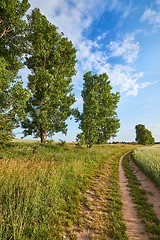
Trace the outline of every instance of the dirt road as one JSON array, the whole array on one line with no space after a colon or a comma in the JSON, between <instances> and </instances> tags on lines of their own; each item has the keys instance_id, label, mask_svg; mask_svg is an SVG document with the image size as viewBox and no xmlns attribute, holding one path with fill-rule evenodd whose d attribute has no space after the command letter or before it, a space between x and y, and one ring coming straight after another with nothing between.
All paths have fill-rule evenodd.
<instances>
[{"instance_id":1,"label":"dirt road","mask_svg":"<svg viewBox=\"0 0 160 240\"><path fill-rule=\"evenodd\" d=\"M107 187L111 182L111 173L109 177L109 172L108 165L105 165L99 175L94 178L90 188L84 194L86 201L84 201L81 214L83 217L83 221L81 226L74 226L73 231L76 236L76 239L83 240L99 240L103 239L107 240L111 240L113 238L107 237L106 233L108 232L107 225L107 220L110 213L108 209L107 201L110 201L108 197ZM145 227L137 212L136 208L130 193L127 182L122 165L122 161L123 157L121 157L119 165L119 183L121 195L122 207L123 217L126 227L126 233L129 240L148 240L150 239L148 235L145 231ZM144 175L131 159L130 162L132 170L140 182L142 188L146 191L148 199L158 217L160 217L160 189L155 186L146 175ZM67 240L71 239L69 236Z\"/></svg>"},{"instance_id":2,"label":"dirt road","mask_svg":"<svg viewBox=\"0 0 160 240\"><path fill-rule=\"evenodd\" d=\"M139 239L148 240L149 236L145 233L145 229L144 225L142 221L139 217L135 206L133 202L133 200L130 194L129 189L127 185L127 180L124 173L122 166L122 157L120 161L119 170L119 177L121 193L122 197L123 209L124 221L125 219L127 233L129 240L141 240ZM157 216L160 217L160 189L157 187L155 185L138 167L133 161L131 158L129 159L132 170L136 177L140 182L141 188L146 191L147 198L149 202L152 206Z\"/></svg>"}]
</instances>

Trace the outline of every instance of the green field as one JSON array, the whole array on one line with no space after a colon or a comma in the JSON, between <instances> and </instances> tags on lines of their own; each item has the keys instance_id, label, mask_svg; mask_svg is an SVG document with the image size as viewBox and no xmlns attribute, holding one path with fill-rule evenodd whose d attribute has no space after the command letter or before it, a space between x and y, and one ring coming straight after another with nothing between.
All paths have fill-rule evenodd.
<instances>
[{"instance_id":1,"label":"green field","mask_svg":"<svg viewBox=\"0 0 160 240\"><path fill-rule=\"evenodd\" d=\"M95 146L91 149L78 147L73 144L53 144L43 145L31 142L29 143L24 142L20 143L15 142L8 145L0 150L0 239L6 240L9 239L21 240L26 239L49 239L53 240L63 239L64 233L68 233L71 239L77 239L72 232L72 226L75 225L79 226L83 216L80 215L81 203L84 201L83 194L90 186L95 176L99 174L103 169L104 164L107 166L108 182L112 184L105 185L109 195L108 207L110 212L110 216L106 221L106 226L109 226L109 233L105 232L107 237L107 233L111 238L107 239L123 239L124 229L124 225L121 214L121 205L118 181L118 168L120 156L129 150L135 148L135 146L129 145L111 145L113 144ZM116 238L116 234L121 235L122 233L122 238Z\"/></svg>"},{"instance_id":2,"label":"green field","mask_svg":"<svg viewBox=\"0 0 160 240\"><path fill-rule=\"evenodd\" d=\"M159 186L160 186L160 145L152 145L154 146L149 146L140 148L134 151L133 156L134 157L135 161L144 172Z\"/></svg>"}]
</instances>

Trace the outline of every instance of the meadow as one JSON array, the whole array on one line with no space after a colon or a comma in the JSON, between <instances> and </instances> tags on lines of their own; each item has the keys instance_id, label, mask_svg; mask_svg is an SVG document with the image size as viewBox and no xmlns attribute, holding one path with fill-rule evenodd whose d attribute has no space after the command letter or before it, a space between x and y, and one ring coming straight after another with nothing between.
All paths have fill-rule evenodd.
<instances>
[{"instance_id":1,"label":"meadow","mask_svg":"<svg viewBox=\"0 0 160 240\"><path fill-rule=\"evenodd\" d=\"M156 144L158 145L148 146L136 149L133 154L134 159L138 166L145 172L147 176L151 178L152 182L153 180L160 188L160 145Z\"/></svg>"},{"instance_id":2,"label":"meadow","mask_svg":"<svg viewBox=\"0 0 160 240\"><path fill-rule=\"evenodd\" d=\"M64 234L68 233L69 239L76 239L76 237L72 232L72 226L75 225L79 226L83 217L80 213L82 204L84 200L83 194L90 186L95 176L98 175L103 168L104 164L108 166L108 176L110 184L106 185L106 191L108 191L110 217L106 221L106 227L108 224L111 238L107 239L124 239L126 238L116 238L116 231L119 236L124 234L124 225L121 212L121 204L118 181L118 168L120 156L132 149L136 146L123 144L124 145L116 144L97 145L90 149L83 147L78 147L73 144L49 143L46 146L36 142L20 143L16 142L0 148L0 239L6 240L11 239L19 240L34 239L49 239L54 240L65 239Z\"/></svg>"}]
</instances>

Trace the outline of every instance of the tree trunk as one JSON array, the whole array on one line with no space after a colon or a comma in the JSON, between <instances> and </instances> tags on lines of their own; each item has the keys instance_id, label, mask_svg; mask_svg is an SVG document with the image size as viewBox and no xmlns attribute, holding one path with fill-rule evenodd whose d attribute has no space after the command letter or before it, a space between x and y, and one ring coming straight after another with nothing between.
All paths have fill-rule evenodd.
<instances>
[{"instance_id":1,"label":"tree trunk","mask_svg":"<svg viewBox=\"0 0 160 240\"><path fill-rule=\"evenodd\" d=\"M45 130L41 130L41 143L45 144L46 142L46 131Z\"/></svg>"}]
</instances>

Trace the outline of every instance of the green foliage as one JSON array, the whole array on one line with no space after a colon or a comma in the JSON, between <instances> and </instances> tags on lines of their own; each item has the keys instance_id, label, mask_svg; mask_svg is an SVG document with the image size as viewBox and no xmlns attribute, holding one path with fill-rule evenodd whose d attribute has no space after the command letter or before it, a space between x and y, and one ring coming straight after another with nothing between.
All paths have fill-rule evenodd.
<instances>
[{"instance_id":1,"label":"green foliage","mask_svg":"<svg viewBox=\"0 0 160 240\"><path fill-rule=\"evenodd\" d=\"M23 18L30 5L27 0L21 0L23 1L15 0L10 1L2 0L0 2L0 57L4 57L6 61L9 65L9 69L13 71L15 73L19 72L18 71L22 66L21 61L20 63L19 59L24 51L23 47L24 39L24 32L26 24Z\"/></svg>"},{"instance_id":2,"label":"green foliage","mask_svg":"<svg viewBox=\"0 0 160 240\"><path fill-rule=\"evenodd\" d=\"M13 138L12 129L13 131L13 126L12 119L8 118L10 117L5 115L7 114L0 114L0 145L3 145L4 144Z\"/></svg>"},{"instance_id":3,"label":"green foliage","mask_svg":"<svg viewBox=\"0 0 160 240\"><path fill-rule=\"evenodd\" d=\"M115 136L119 127L120 127L119 120L117 119L117 115L115 109L117 108L117 104L120 98L119 93L111 93L112 88L109 81L106 73L98 75L92 75L91 72L87 72L84 76L83 80L84 80L82 95L84 102L83 107L83 111L81 115L76 112L75 114L78 120L79 117L80 123L79 128L83 131L78 136L79 141L82 142L85 140L85 143L89 146L93 146L91 145L97 143L99 144L106 143L110 138Z\"/></svg>"},{"instance_id":4,"label":"green foliage","mask_svg":"<svg viewBox=\"0 0 160 240\"><path fill-rule=\"evenodd\" d=\"M25 89L23 87L23 83L18 78L16 81L15 77L16 77L13 71L8 69L8 64L3 57L0 57L0 110L0 143L4 143L5 141L9 140L13 137L12 132L13 128L16 127L18 122L22 120L25 116L25 111L26 103L29 98L29 92Z\"/></svg>"},{"instance_id":5,"label":"green foliage","mask_svg":"<svg viewBox=\"0 0 160 240\"><path fill-rule=\"evenodd\" d=\"M72 82L72 77L75 73L76 51L71 42L61 34L57 32L57 28L53 25L40 13L39 9L34 9L28 17L28 28L27 33L28 51L28 55L26 59L26 64L32 73L29 77L28 87L30 90L32 95L28 103L28 120L24 121L21 127L25 128L24 132L25 136L28 135L33 134L37 137L41 137L41 141L45 142L46 135L50 136L59 131L66 133L66 125L65 121L71 113L70 107L74 103L75 99L74 95L71 93L72 89L71 80Z\"/></svg>"},{"instance_id":6,"label":"green foliage","mask_svg":"<svg viewBox=\"0 0 160 240\"><path fill-rule=\"evenodd\" d=\"M145 128L145 125L139 124L135 126L136 132L136 139L135 139L137 143L146 145L149 144L154 144L155 142L154 138L152 136L151 130L150 132L149 130Z\"/></svg>"},{"instance_id":7,"label":"green foliage","mask_svg":"<svg viewBox=\"0 0 160 240\"><path fill-rule=\"evenodd\" d=\"M12 138L12 131L19 121L21 121L25 116L25 112L26 102L29 98L29 94L27 90L23 88L23 84L17 75L19 69L23 66L21 57L24 52L24 39L25 21L21 19L24 17L25 13L29 7L29 4L27 0L20 1L16 0L10 1L1 0L0 5L0 143L3 143Z\"/></svg>"}]
</instances>

